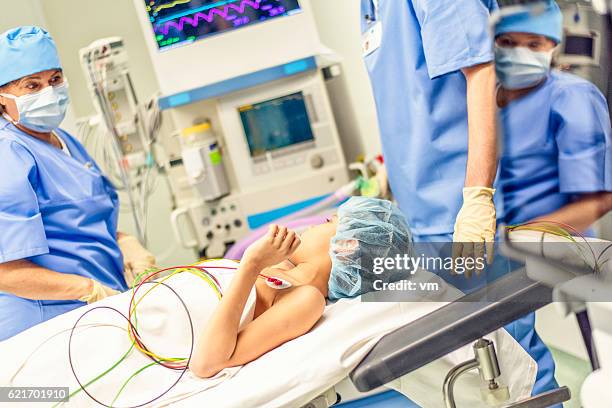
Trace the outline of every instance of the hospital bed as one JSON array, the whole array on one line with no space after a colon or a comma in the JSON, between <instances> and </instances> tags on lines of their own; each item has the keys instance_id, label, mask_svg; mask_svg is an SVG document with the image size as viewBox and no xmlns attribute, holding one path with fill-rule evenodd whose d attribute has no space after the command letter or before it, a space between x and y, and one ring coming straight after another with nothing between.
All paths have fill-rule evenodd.
<instances>
[{"instance_id":1,"label":"hospital bed","mask_svg":"<svg viewBox=\"0 0 612 408\"><path fill-rule=\"evenodd\" d=\"M225 370L211 380L196 379L187 372L177 386L149 406L282 407L320 406L327 401L329 406L336 402L334 387L351 373L359 389L372 387L405 372L412 371L413 377L402 377L402 382L392 386L427 408L442 406L440 382L446 372L473 354L471 345L460 347L479 335L485 335L494 342L502 369L500 382L508 385L512 401L529 397L535 379L536 365L529 355L503 330L493 331L493 323L478 331L473 323L473 337L468 337L452 326L444 336L441 325L430 332L440 343L431 343L429 349L422 344L411 358L404 357L394 361L391 375L383 374L386 364L372 363L379 358L388 359L380 353L392 344L398 345L398 357L412 343L418 343L416 333L423 333L440 311L456 307L446 300L452 295L457 299L462 294L449 286L444 295L445 301L364 303L357 299L345 299L328 304L322 319L311 332L279 347L245 366ZM95 306L86 306L46 322L0 344L0 357L4 363L0 375L0 386L69 386L71 391L75 389L76 383L67 361L67 331L40 345L50 336L72 327L80 315ZM83 379L91 378L130 345L125 332L115 327L101 327L109 322L104 315L93 315L87 324L99 324L90 332L77 333L76 369ZM156 347L172 350L172 345L182 343L190 334L184 331L177 308L172 305L172 296L156 300L149 314L164 317L151 325L164 336L150 339ZM177 373L154 369L133 380L116 406L131 406L146 401L176 379ZM131 360L102 382L89 389L101 399L107 401L129 375L148 360L136 353ZM480 378L476 371L464 375L455 396L460 406L487 407L479 396ZM184 282L178 281L176 289L192 307L194 323L200 320L198 313L208 308L202 301L201 288L187 277ZM124 294L103 300L96 305L111 305L120 309L127 307L128 295ZM82 393L74 397L66 406L96 406ZM424 271L417 276L428 281L441 279ZM400 368L399 363L406 365L407 370ZM460 341L450 340L459 335ZM402 341L398 335L408 336ZM433 389L436 397L432 400Z\"/></svg>"},{"instance_id":2,"label":"hospital bed","mask_svg":"<svg viewBox=\"0 0 612 408\"><path fill-rule=\"evenodd\" d=\"M574 298L590 298L591 302L609 301L605 294L593 295L596 289L603 293L602 283L610 284L605 276L612 277L612 265L608 264L605 271L599 271L598 277L592 274L593 265L589 262L587 267L582 261L576 262L576 255L587 247L596 258L610 249L610 242L596 239L571 243L548 234L524 231L514 234L511 242L507 235L502 247L503 253L514 259L524 261L526 265L494 282L386 335L370 350L366 356L350 373L350 378L359 391L368 391L385 384L396 384L409 393L410 386L420 369L432 364L440 358L483 337L486 333L496 330L554 301L563 301L561 308L572 307L571 299L559 298L559 289L572 294ZM528 398L508 406L517 407L546 407L567 401L572 397L567 387L561 387L549 392ZM593 367L597 368L591 335L584 330L584 325L589 326L586 312L578 312L577 317ZM547 249L553 256L544 257L540 247L531 243L547 241ZM449 381L454 381L450 373L436 391L448 392ZM454 406L445 394L445 406ZM579 283L586 280L588 284L581 291ZM480 368L476 363L470 368Z\"/></svg>"},{"instance_id":3,"label":"hospital bed","mask_svg":"<svg viewBox=\"0 0 612 408\"><path fill-rule=\"evenodd\" d=\"M552 290L544 285L528 278L525 269L521 268L485 287L439 309L384 336L350 374L350 378L358 389L365 392L398 379L403 383L409 383L411 379L410 374L454 351L544 306L552 301ZM570 399L569 389L562 387L553 392L522 400L520 407L547 407ZM436 391L441 392L442 386Z\"/></svg>"}]
</instances>

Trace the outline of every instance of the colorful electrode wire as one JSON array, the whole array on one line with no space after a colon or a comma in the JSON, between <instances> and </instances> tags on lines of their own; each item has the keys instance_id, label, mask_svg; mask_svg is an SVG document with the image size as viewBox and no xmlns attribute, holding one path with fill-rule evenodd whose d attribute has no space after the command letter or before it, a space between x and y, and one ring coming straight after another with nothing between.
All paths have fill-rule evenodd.
<instances>
[{"instance_id":1,"label":"colorful electrode wire","mask_svg":"<svg viewBox=\"0 0 612 408\"><path fill-rule=\"evenodd\" d=\"M544 245L544 236L546 233L560 237L574 243L578 243L576 237L580 238L586 245L590 252L590 256L593 261L592 266L587 257L582 251L582 247L578 247L581 253L584 263L592 268L594 274L599 274L603 269L603 267L610 259L603 260L603 256L612 246L612 244L607 245L597 256L592 246L583 234L570 225L561 222L545 220L525 222L521 224L506 226L506 228L509 232L518 231L537 231L542 232L541 245Z\"/></svg>"},{"instance_id":2,"label":"colorful electrode wire","mask_svg":"<svg viewBox=\"0 0 612 408\"><path fill-rule=\"evenodd\" d=\"M235 260L236 266L226 266L210 265L209 263L217 260L212 259L193 265L172 267L159 270L148 270L136 277L133 287L127 315L114 308L106 306L99 306L88 310L79 317L72 328L55 334L52 338L69 330L70 334L68 352L68 357L71 370L80 388L69 394L70 399L82 391L94 401L103 406L117 408L115 403L131 381L137 376L149 368L158 365L180 372L179 377L169 388L154 398L142 404L123 408L137 408L154 402L165 395L175 387L183 376L188 368L194 345L193 323L187 306L179 294L172 288L165 283L174 276L183 273L190 273L200 278L212 289L219 301L223 295L222 288L218 280L209 270L237 270L239 262ZM162 356L150 349L138 331L138 317L137 308L141 301L152 291L161 285L172 291L182 304L189 321L191 333L191 343L189 357L172 357ZM115 362L107 369L84 384L76 373L73 361L72 341L77 329L85 327L99 327L103 326L120 327L115 325L101 324L92 324L78 325L89 313L98 310L104 310L111 311L121 316L127 323L126 331L131 342L129 349ZM136 349L153 361L142 367L129 376L120 388L110 404L106 404L98 400L87 388L103 378L125 361L134 349ZM259 278L263 279L275 286L283 286L283 281L281 279L263 274L259 274ZM145 285L152 285L141 297L137 296ZM167 274L157 281L152 280L167 272ZM54 407L62 404L58 403ZM43 344L47 343L48 339Z\"/></svg>"},{"instance_id":3,"label":"colorful electrode wire","mask_svg":"<svg viewBox=\"0 0 612 408\"><path fill-rule=\"evenodd\" d=\"M181 273L190 273L200 278L212 289L216 296L220 301L223 295L222 288L217 278L207 269L236 270L238 262L235 267L208 265L212 260L208 260L196 265L180 266L145 272L137 277L133 287L127 316L118 310L111 307L103 306L95 307L83 313L75 323L70 333L68 356L71 369L79 388L70 394L70 398L82 391L92 400L105 407L115 407L116 402L131 380L152 366L159 365L172 370L180 371L179 377L169 388L154 398L144 403L124 408L138 408L152 403L165 395L175 387L183 376L188 368L194 346L194 332L192 319L187 306L179 294L164 282ZM109 310L118 314L127 321L127 332L132 344L125 354L109 368L85 384L79 379L73 364L72 347L73 336L81 320L88 314L96 310ZM149 293L161 285L172 291L182 304L188 318L191 332L191 342L189 355L185 357L167 357L161 356L148 348L138 331L137 318L137 308L140 303ZM103 378L123 362L127 358L134 348L138 350L153 361L142 367L129 376L122 385L110 404L105 404L92 395L86 388ZM147 284L154 285L137 299L138 292ZM172 271L157 282L152 280L161 274Z\"/></svg>"}]
</instances>

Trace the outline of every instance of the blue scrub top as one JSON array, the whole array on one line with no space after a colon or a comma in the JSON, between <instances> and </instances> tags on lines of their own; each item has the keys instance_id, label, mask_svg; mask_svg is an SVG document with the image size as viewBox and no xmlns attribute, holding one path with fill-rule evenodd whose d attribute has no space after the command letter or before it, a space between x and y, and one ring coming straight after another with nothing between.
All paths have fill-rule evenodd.
<instances>
[{"instance_id":1,"label":"blue scrub top","mask_svg":"<svg viewBox=\"0 0 612 408\"><path fill-rule=\"evenodd\" d=\"M493 46L488 24L489 12L497 7L495 0L361 0L362 31L381 23L382 41L380 47L364 57L369 72L378 112L382 146L392 191L415 236L452 234L456 216L461 206L467 159L468 137L466 81L460 69L493 61Z\"/></svg>"},{"instance_id":2,"label":"blue scrub top","mask_svg":"<svg viewBox=\"0 0 612 408\"><path fill-rule=\"evenodd\" d=\"M0 263L23 259L57 272L74 274L94 279L109 287L118 290L127 290L123 274L123 260L116 238L119 205L117 192L79 142L64 131L57 132L69 149L71 156L51 145L26 134L4 119L0 118L0 218ZM10 337L36 324L84 304L77 301L36 301L24 299L0 292L0 340Z\"/></svg>"},{"instance_id":3,"label":"blue scrub top","mask_svg":"<svg viewBox=\"0 0 612 408\"><path fill-rule=\"evenodd\" d=\"M610 118L605 98L593 84L572 74L552 70L550 74L542 85L521 98L513 101L500 111L503 133L503 150L501 159L499 184L504 196L505 223L510 224L522 223L555 211L568 204L577 196L584 193L612 191L612 142Z\"/></svg>"},{"instance_id":4,"label":"blue scrub top","mask_svg":"<svg viewBox=\"0 0 612 408\"><path fill-rule=\"evenodd\" d=\"M488 23L489 12L497 8L495 0L361 0L362 32L374 30L377 24L381 24L382 40L379 48L365 56L365 63L369 72L377 108L383 151L389 175L390 186L415 235L415 240L429 242L450 240L456 216L461 206L467 160L468 140L466 81L461 69L494 60L493 46ZM537 379L533 391L534 395L556 387L552 356L534 330L534 314L507 325L506 329L538 363Z\"/></svg>"}]
</instances>

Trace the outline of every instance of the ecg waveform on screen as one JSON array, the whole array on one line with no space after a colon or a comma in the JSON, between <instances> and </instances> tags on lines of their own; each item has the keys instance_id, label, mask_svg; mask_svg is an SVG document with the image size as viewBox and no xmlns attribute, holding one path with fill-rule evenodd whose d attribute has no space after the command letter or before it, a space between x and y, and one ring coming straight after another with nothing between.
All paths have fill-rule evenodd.
<instances>
[{"instance_id":1,"label":"ecg waveform on screen","mask_svg":"<svg viewBox=\"0 0 612 408\"><path fill-rule=\"evenodd\" d=\"M186 4L190 3L193 0L175 0L170 3L166 4L162 4L158 6L155 6L151 5L147 6L147 11L149 12L158 13L163 10L166 9L170 9L175 7L179 5Z\"/></svg>"},{"instance_id":2,"label":"ecg waveform on screen","mask_svg":"<svg viewBox=\"0 0 612 408\"><path fill-rule=\"evenodd\" d=\"M174 21L168 21L160 25L156 26L156 31L164 35L168 35L172 27L180 31L184 30L186 24L189 24L194 27L197 27L201 20L212 24L217 15L218 16L228 21L235 18L234 11L240 14L244 14L248 7L255 9L259 9L261 0L243 0L238 4L231 3L225 5L221 8L212 8L206 11L197 12L191 16L183 16L179 18L178 22Z\"/></svg>"},{"instance_id":3,"label":"ecg waveform on screen","mask_svg":"<svg viewBox=\"0 0 612 408\"><path fill-rule=\"evenodd\" d=\"M302 11L298 0L157 0L144 0L159 49L172 48L197 41L212 35L228 32L246 26L264 22L279 17L293 15Z\"/></svg>"}]
</instances>

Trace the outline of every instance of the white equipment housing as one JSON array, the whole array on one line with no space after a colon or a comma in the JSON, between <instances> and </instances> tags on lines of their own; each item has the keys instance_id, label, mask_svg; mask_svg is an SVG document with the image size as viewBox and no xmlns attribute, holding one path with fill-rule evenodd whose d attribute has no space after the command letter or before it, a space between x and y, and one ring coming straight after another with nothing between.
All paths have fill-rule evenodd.
<instances>
[{"instance_id":1,"label":"white equipment housing","mask_svg":"<svg viewBox=\"0 0 612 408\"><path fill-rule=\"evenodd\" d=\"M271 0L203 2L196 8L163 1L152 3L141 0L134 0L161 90L160 107L169 112L178 136L182 131L205 121L209 122L220 147L231 193L223 196L219 193L214 201L198 192L194 185L192 156L185 164L185 152L175 140L161 140L169 154L170 174L179 207L172 216L175 233L184 246L198 250L203 256L214 257L223 255L227 247L258 227L312 204L337 190L348 182L348 173L325 81L340 74L339 65L327 64L320 55L330 53L320 42L309 0ZM230 10L239 14L250 7L263 9L271 4L292 4L291 11L248 26L222 29L218 34L172 44L172 38L162 39L160 24L193 29L209 20L211 30L218 29L212 15L228 16ZM154 11L163 9L160 13L174 12L157 20ZM190 232L182 231L186 223Z\"/></svg>"}]
</instances>

